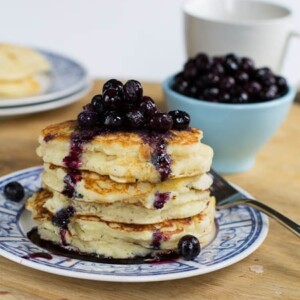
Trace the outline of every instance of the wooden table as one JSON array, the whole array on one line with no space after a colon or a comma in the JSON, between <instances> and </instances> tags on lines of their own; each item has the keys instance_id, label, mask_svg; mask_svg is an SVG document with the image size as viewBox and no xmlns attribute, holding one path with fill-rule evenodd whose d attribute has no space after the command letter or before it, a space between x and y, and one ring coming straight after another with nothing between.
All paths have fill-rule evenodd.
<instances>
[{"instance_id":1,"label":"wooden table","mask_svg":"<svg viewBox=\"0 0 300 300\"><path fill-rule=\"evenodd\" d=\"M161 300L172 299L186 299L300 299L300 259L299 240L284 228L270 220L270 231L266 240L258 250L242 261L224 269L205 275L184 279L166 282L130 284L124 283L113 283L88 281L57 276L38 271L19 265L4 258L0 258L0 299L55 299L59 300L74 299L116 299L157 299ZM279 210L296 221L300 223L300 105L295 103L284 124L269 143L259 153L255 167L251 171L226 177L241 186L262 201ZM92 91L85 99L73 105L52 111L11 119L0 119L0 175L24 168L41 164L41 160L36 156L35 151L39 131L48 124L74 118L93 93ZM163 106L161 85L150 83L145 83L145 93L150 95ZM258 265L263 267L263 273L252 272L253 266ZM102 87L99 80L93 89L95 94Z\"/></svg>"}]
</instances>

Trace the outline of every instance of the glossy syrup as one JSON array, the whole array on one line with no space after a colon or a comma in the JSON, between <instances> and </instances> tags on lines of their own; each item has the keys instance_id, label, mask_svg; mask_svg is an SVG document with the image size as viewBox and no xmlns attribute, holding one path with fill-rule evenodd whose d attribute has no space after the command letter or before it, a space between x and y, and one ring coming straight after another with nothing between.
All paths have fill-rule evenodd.
<instances>
[{"instance_id":1,"label":"glossy syrup","mask_svg":"<svg viewBox=\"0 0 300 300\"><path fill-rule=\"evenodd\" d=\"M31 253L22 257L22 258L27 259L41 258L45 259L50 260L54 257L48 253L44 252L33 252L35 253Z\"/></svg>"},{"instance_id":2,"label":"glossy syrup","mask_svg":"<svg viewBox=\"0 0 300 300\"><path fill-rule=\"evenodd\" d=\"M171 158L169 154L167 152L167 139L170 135L170 133L161 133L149 131L147 132L140 132L140 135L143 141L149 145L152 149L151 156L151 161L154 166L159 173L161 178L161 181L166 181L171 173Z\"/></svg>"},{"instance_id":3,"label":"glossy syrup","mask_svg":"<svg viewBox=\"0 0 300 300\"><path fill-rule=\"evenodd\" d=\"M68 169L68 171L64 178L64 182L65 184L62 194L69 198L72 198L76 196L76 184L81 181L82 178L81 173L79 170L73 169Z\"/></svg>"},{"instance_id":4,"label":"glossy syrup","mask_svg":"<svg viewBox=\"0 0 300 300\"><path fill-rule=\"evenodd\" d=\"M64 163L66 167L73 170L77 170L81 165L81 157L84 150L84 145L89 142L93 140L93 138L100 134L100 129L82 130L76 129L71 135L70 145L70 149L69 153L63 160Z\"/></svg>"},{"instance_id":5,"label":"glossy syrup","mask_svg":"<svg viewBox=\"0 0 300 300\"><path fill-rule=\"evenodd\" d=\"M179 257L178 253L174 251L170 251L166 253L154 256L154 257L150 256L146 257L137 257L130 259L115 259L107 257L99 256L95 254L89 254L74 250L65 248L53 243L53 242L41 239L38 233L37 228L33 228L30 232L27 233L27 236L34 244L47 250L54 255L64 256L69 258L81 260L101 263L114 264L145 264L149 263L153 264L170 263L176 261ZM35 255L33 252L30 256ZM50 257L50 254L45 253Z\"/></svg>"}]
</instances>

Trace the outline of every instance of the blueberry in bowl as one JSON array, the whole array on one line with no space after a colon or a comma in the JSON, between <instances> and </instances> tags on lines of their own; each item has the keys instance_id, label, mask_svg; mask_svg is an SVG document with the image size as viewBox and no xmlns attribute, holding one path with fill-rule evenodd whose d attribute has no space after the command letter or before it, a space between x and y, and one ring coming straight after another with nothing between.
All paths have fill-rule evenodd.
<instances>
[{"instance_id":1,"label":"blueberry in bowl","mask_svg":"<svg viewBox=\"0 0 300 300\"><path fill-rule=\"evenodd\" d=\"M200 53L186 62L182 70L176 74L167 78L163 84L163 88L168 109L172 111L178 109L186 112L191 116L191 127L201 128L205 134L203 141L214 148L214 159L213 166L218 172L231 173L245 171L251 168L254 164L257 153L267 142L271 138L283 121L295 97L295 89L289 85L285 78L272 72L269 67L256 67L254 61L250 58L230 54L212 57L204 53Z\"/></svg>"}]
</instances>

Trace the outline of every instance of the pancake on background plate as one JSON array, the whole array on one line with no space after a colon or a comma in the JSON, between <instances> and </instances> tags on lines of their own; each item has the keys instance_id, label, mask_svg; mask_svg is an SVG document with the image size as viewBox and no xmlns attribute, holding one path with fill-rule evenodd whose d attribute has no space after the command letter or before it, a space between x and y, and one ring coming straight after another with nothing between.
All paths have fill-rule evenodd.
<instances>
[{"instance_id":1,"label":"pancake on background plate","mask_svg":"<svg viewBox=\"0 0 300 300\"><path fill-rule=\"evenodd\" d=\"M111 259L130 259L138 257L159 260L167 254L175 253L187 259L194 259L199 253L201 248L209 243L215 235L215 199L210 194L209 189L213 181L207 174L212 162L213 151L210 147L201 143L202 134L201 130L189 127L190 118L187 113L180 111L160 113L151 97L144 96L141 84L134 80L130 80L124 85L119 81L113 79L103 85L103 95L96 95L78 116L77 120L51 125L43 129L39 137L39 145L37 152L44 162L44 171L42 175L42 189L35 193L27 202L26 207L32 212L40 239L59 246L64 249L95 257Z\"/></svg>"},{"instance_id":2,"label":"pancake on background plate","mask_svg":"<svg viewBox=\"0 0 300 300\"><path fill-rule=\"evenodd\" d=\"M19 97L35 95L41 92L41 86L38 79L38 75L51 71L51 66L45 57L36 50L19 46L7 44L0 44L0 97Z\"/></svg>"}]
</instances>

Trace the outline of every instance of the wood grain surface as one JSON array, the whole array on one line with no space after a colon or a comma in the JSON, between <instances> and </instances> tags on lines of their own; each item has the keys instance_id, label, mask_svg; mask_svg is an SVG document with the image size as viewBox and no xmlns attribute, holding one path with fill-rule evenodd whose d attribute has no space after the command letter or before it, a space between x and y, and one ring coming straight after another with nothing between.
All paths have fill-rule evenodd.
<instances>
[{"instance_id":1,"label":"wood grain surface","mask_svg":"<svg viewBox=\"0 0 300 300\"><path fill-rule=\"evenodd\" d=\"M171 300L182 299L186 300L199 299L300 299L300 241L288 231L270 219L270 231L264 243L258 250L242 261L224 269L206 275L166 282L130 284L126 283L118 283L98 282L68 278L49 274L19 265L4 258L0 258L0 299L53 299L57 300L90 299L94 300L147 299ZM300 104L294 104L286 120L274 137L259 153L255 167L250 171L225 177L244 188L258 199L287 215L299 223L300 219ZM101 81L97 81L89 95L77 103L66 107L47 112L7 119L0 119L0 176L24 168L41 164L41 160L36 156L37 138L39 131L48 124L74 118L84 105L102 86ZM149 95L159 102L160 106L164 107L161 85L153 83L144 83L145 94ZM264 268L262 273L255 272L257 266Z\"/></svg>"}]
</instances>

